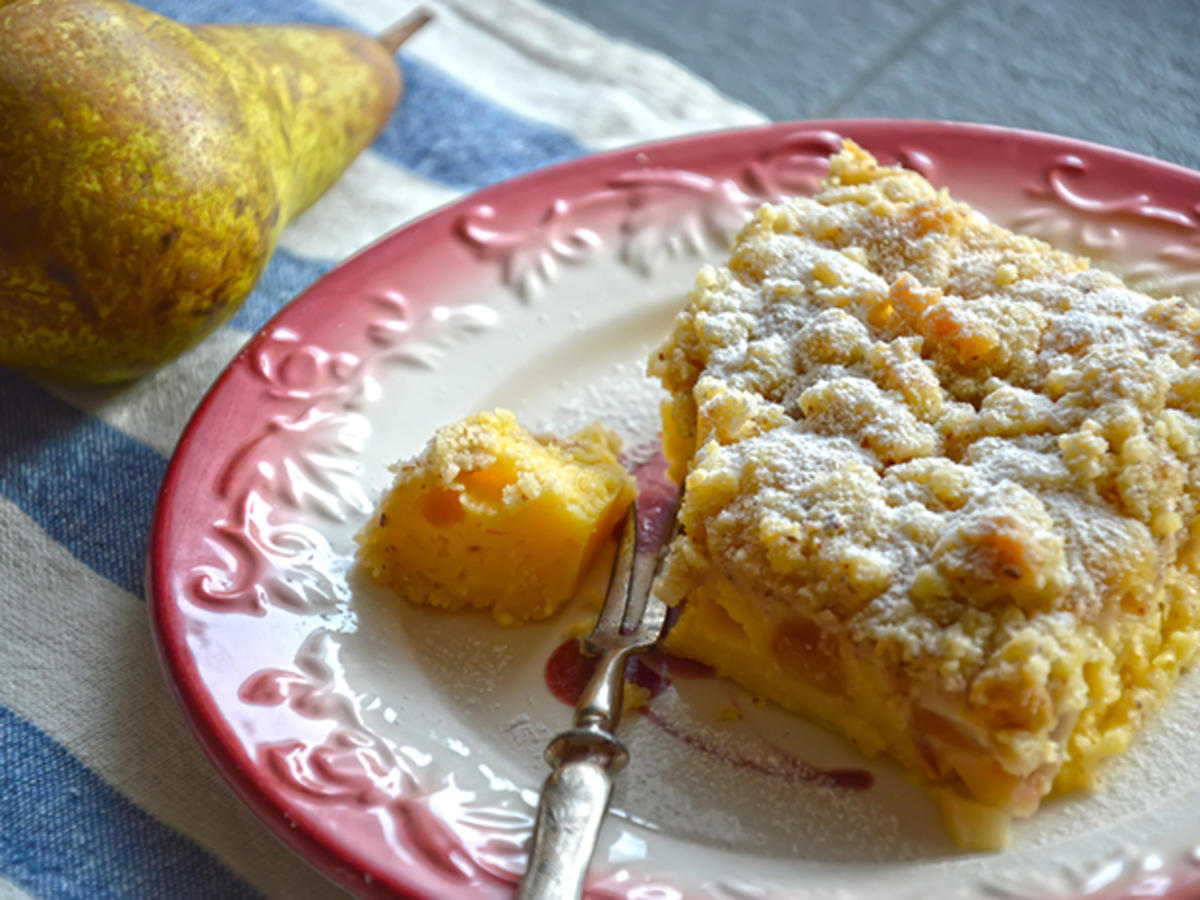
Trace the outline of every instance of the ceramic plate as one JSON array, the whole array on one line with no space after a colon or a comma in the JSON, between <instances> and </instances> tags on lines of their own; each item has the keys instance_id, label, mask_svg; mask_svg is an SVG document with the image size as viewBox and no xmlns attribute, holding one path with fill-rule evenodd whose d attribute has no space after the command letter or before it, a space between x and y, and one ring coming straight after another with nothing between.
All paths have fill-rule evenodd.
<instances>
[{"instance_id":1,"label":"ceramic plate","mask_svg":"<svg viewBox=\"0 0 1200 900\"><path fill-rule=\"evenodd\" d=\"M566 431L597 418L622 433L635 456L655 441L659 388L642 376L646 353L664 336L701 263L720 260L735 230L762 200L813 190L841 136L853 137L885 162L909 165L999 222L1091 256L1148 292L1200 295L1200 174L1102 147L986 126L888 121L794 123L692 138L572 162L489 188L397 232L323 278L267 325L236 358L198 410L179 445L162 489L150 554L153 618L168 677L200 741L230 783L275 832L339 883L364 896L483 897L510 895L522 869L547 738L570 718L547 685L546 665L579 615L575 610L535 627L503 630L482 615L448 615L410 607L366 583L352 561L355 534L390 481L387 465L419 451L435 427L472 411L506 405L532 427ZM1166 710L1109 771L1102 790L1050 801L1000 855L955 853L930 802L887 761L865 760L839 739L765 706L722 681L656 664L641 673L660 690L648 710L623 725L633 762L622 775L588 883L591 898L962 897L1194 896L1200 888L1200 767L1192 723L1200 720L1200 672L1187 675Z\"/></svg>"}]
</instances>

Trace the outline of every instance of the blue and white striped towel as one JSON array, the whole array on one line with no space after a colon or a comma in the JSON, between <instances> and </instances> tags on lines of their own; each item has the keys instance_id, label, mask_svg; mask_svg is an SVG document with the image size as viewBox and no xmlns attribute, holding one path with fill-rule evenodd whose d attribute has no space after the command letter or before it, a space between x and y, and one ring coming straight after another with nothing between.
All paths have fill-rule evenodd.
<instances>
[{"instance_id":1,"label":"blue and white striped towel","mask_svg":"<svg viewBox=\"0 0 1200 900\"><path fill-rule=\"evenodd\" d=\"M234 797L195 746L166 688L151 646L143 597L144 550L156 491L174 443L202 393L245 340L291 297L347 254L426 210L496 180L587 152L695 131L763 121L664 58L615 42L528 0L447 0L429 4L437 20L411 41L401 57L406 83L404 101L375 145L356 161L340 183L289 229L256 290L228 325L178 360L134 384L112 389L84 389L42 384L0 369L0 897L314 897L339 894L284 848ZM306 21L344 24L376 32L408 11L404 0L152 0L144 5L183 21Z\"/></svg>"}]
</instances>

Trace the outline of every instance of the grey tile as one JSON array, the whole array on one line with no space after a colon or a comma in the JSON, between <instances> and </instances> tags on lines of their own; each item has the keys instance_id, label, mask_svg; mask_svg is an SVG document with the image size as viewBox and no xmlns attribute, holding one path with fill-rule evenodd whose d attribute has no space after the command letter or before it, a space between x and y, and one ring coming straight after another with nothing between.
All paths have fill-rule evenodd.
<instances>
[{"instance_id":1,"label":"grey tile","mask_svg":"<svg viewBox=\"0 0 1200 900\"><path fill-rule=\"evenodd\" d=\"M547 0L552 4L615 36L664 52L734 96L778 120L831 115L958 119L1025 127L1096 140L1200 169L1200 0L1042 0L1036 3L1011 0L766 0L716 3L697 0Z\"/></svg>"},{"instance_id":2,"label":"grey tile","mask_svg":"<svg viewBox=\"0 0 1200 900\"><path fill-rule=\"evenodd\" d=\"M914 35L921 35L951 0L901 0L869 3L856 0L755 0L751 2L708 2L704 0L548 0L549 4L587 22L606 33L663 52L715 84L724 93L749 104L776 120L819 116L839 96Z\"/></svg>"},{"instance_id":3,"label":"grey tile","mask_svg":"<svg viewBox=\"0 0 1200 900\"><path fill-rule=\"evenodd\" d=\"M972 0L942 21L838 108L838 115L925 117L989 122L1054 132L1117 146L1200 169L1200 0L1096 0L1092 2L999 2Z\"/></svg>"}]
</instances>

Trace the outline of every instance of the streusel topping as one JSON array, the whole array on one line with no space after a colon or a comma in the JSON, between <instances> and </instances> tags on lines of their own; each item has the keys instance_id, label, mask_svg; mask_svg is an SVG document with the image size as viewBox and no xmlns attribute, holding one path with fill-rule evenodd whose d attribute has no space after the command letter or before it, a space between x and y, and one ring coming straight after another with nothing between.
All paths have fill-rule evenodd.
<instances>
[{"instance_id":1,"label":"streusel topping","mask_svg":"<svg viewBox=\"0 0 1200 900\"><path fill-rule=\"evenodd\" d=\"M850 636L928 690L960 698L982 726L1012 732L1047 731L1108 690L1086 666L1112 657L1104 639L1125 615L1155 620L1154 636L1127 651L1158 660L1176 630L1196 627L1197 493L1200 483L1200 313L1179 298L1157 299L1130 290L1114 275L1090 268L1087 261L995 226L912 172L881 166L850 143L832 162L822 193L762 208L741 233L727 267L704 268L669 340L650 362L673 396L666 431L676 459L692 457L683 517L693 524L669 559L668 590L681 597L717 567L724 578L756 594L780 623L798 614ZM1127 699L1129 710L1161 695L1149 670Z\"/></svg>"}]
</instances>

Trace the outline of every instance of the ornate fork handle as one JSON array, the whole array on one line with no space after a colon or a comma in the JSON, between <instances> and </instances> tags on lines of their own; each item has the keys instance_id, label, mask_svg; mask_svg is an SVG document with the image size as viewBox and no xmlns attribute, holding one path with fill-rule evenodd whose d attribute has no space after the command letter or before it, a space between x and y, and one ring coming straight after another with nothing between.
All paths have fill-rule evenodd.
<instances>
[{"instance_id":1,"label":"ornate fork handle","mask_svg":"<svg viewBox=\"0 0 1200 900\"><path fill-rule=\"evenodd\" d=\"M650 595L661 554L658 549L637 547L637 504L628 512L604 607L588 640L589 649L599 654L598 665L580 696L575 709L574 727L553 738L545 753L552 770L542 789L528 868L518 893L519 900L565 900L579 897L611 795L614 776L628 763L628 752L615 735L623 704L624 671L630 654L651 648L661 632L666 608L662 601Z\"/></svg>"},{"instance_id":2,"label":"ornate fork handle","mask_svg":"<svg viewBox=\"0 0 1200 900\"><path fill-rule=\"evenodd\" d=\"M579 897L612 792L613 778L628 762L628 751L613 734L621 706L623 672L629 650L606 651L580 702L576 716L576 727L557 736L547 748L546 758L553 770L543 785L527 872L518 895L521 900L558 900ZM589 694L596 695L600 703L585 705L584 700ZM584 717L588 709L595 714ZM608 716L601 711L606 705Z\"/></svg>"}]
</instances>

